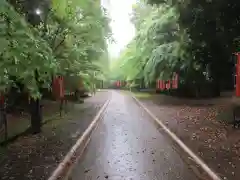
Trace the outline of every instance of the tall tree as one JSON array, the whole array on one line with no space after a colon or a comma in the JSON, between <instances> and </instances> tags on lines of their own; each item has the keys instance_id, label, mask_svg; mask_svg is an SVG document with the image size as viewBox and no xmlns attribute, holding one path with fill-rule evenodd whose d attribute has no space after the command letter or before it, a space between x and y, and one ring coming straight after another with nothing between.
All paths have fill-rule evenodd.
<instances>
[{"instance_id":1,"label":"tall tree","mask_svg":"<svg viewBox=\"0 0 240 180\"><path fill-rule=\"evenodd\" d=\"M101 71L101 68L96 63L107 50L106 41L111 35L109 27L107 15L105 11L101 6L99 1L70 1L66 0L58 1L25 1L21 2L12 0L10 1L11 5L4 0L0 2L0 13L2 17L2 21L0 28L2 33L0 52L2 61L0 63L2 70L0 76L1 91L7 92L9 88L13 86L16 81L20 82L23 84L25 89L29 94L34 104L32 114L32 124L34 134L40 132L41 122L41 112L40 105L41 93L40 89L43 87L51 88L52 77L56 75L61 75L73 77L80 77L85 81L89 81L92 77L95 71ZM15 77L15 82L9 77Z\"/></svg>"},{"instance_id":2,"label":"tall tree","mask_svg":"<svg viewBox=\"0 0 240 180\"><path fill-rule=\"evenodd\" d=\"M207 84L212 85L208 87L213 90L215 95L219 95L221 90L233 88L233 62L229 60L233 52L238 49L239 25L240 16L238 12L238 7L240 7L240 2L236 0L230 2L222 0L207 0L203 1L181 0L149 0L147 1L140 1L134 6L133 21L137 30L137 34L135 38L129 45L120 57L118 62L122 68L118 68L119 75L125 78L129 76L133 79L140 78L144 78L146 82L154 82L157 78L168 79L172 72L176 71L180 74L181 84L187 87L196 87L195 91L200 91L199 89L204 88Z\"/></svg>"},{"instance_id":3,"label":"tall tree","mask_svg":"<svg viewBox=\"0 0 240 180\"><path fill-rule=\"evenodd\" d=\"M116 62L120 64L115 67L121 67L122 71L121 71L127 80L144 79L146 84L154 83L157 78L161 78L165 79L171 77L174 70L189 64L187 56L189 55L185 51L185 44L188 39L187 38L184 32L179 29L178 21L178 14L175 9L168 5L166 5L159 7L153 7L141 2L135 5L132 20L135 25L137 32L136 36L129 44L121 55L119 60Z\"/></svg>"},{"instance_id":4,"label":"tall tree","mask_svg":"<svg viewBox=\"0 0 240 180\"><path fill-rule=\"evenodd\" d=\"M240 16L238 12L239 10L240 2L236 0L230 1L218 0L193 1L189 0L187 1L182 0L168 1L149 0L150 3L161 5L164 3L170 4L173 6L177 7L178 11L180 15L179 23L181 28L186 28L188 36L191 40L188 50L193 58L193 61L198 61L204 68L208 73L215 87L216 94L219 94L220 90L229 87L233 87L233 80L232 76L233 62L230 62L229 59L232 53L236 51L236 45L235 41L238 36L239 38L239 24Z\"/></svg>"}]
</instances>

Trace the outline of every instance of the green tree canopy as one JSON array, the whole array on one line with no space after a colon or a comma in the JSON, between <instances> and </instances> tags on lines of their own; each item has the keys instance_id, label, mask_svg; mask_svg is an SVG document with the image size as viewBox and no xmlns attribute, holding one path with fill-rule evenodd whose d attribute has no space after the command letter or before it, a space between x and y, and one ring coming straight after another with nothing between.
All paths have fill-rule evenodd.
<instances>
[{"instance_id":1,"label":"green tree canopy","mask_svg":"<svg viewBox=\"0 0 240 180\"><path fill-rule=\"evenodd\" d=\"M102 73L102 69L97 63L107 51L106 41L111 38L111 32L109 26L109 19L106 10L102 8L99 1L83 1L53 0L50 4L46 2L35 2L34 6L15 1L11 1L11 6L7 1L3 0L0 5L1 23L1 45L0 49L2 61L0 65L2 69L0 76L1 91L6 90L13 85L14 81L10 81L12 76L17 78L23 84L32 97L40 97L39 86L46 87L50 87L53 75L61 75L75 77L81 77L84 81L88 81L95 71ZM42 14L33 14L37 7ZM26 13L25 18L23 13Z\"/></svg>"},{"instance_id":2,"label":"green tree canopy","mask_svg":"<svg viewBox=\"0 0 240 180\"><path fill-rule=\"evenodd\" d=\"M238 45L240 15L238 14L239 1L235 0L230 2L222 0L203 1L179 0L149 0L147 1L139 1L134 5L132 19L137 31L135 38L128 45L115 63L114 67L112 71L118 79L139 79L143 78L147 84L154 82L158 78L165 79L170 78L173 72L177 72L180 74L181 82L189 87L194 85L205 86L203 82L211 83L216 95L222 89L233 88L233 61L229 60L233 53L238 49Z\"/></svg>"}]
</instances>

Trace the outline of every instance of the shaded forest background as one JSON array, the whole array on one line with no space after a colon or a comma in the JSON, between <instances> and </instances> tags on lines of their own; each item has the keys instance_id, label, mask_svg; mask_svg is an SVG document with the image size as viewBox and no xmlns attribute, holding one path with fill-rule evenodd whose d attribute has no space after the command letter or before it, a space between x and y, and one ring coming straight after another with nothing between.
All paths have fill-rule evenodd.
<instances>
[{"instance_id":1,"label":"shaded forest background","mask_svg":"<svg viewBox=\"0 0 240 180\"><path fill-rule=\"evenodd\" d=\"M180 77L178 89L162 92L178 96L189 97L218 97L222 91L232 91L234 87L235 63L236 59L233 53L239 51L239 32L240 28L239 23L240 18L239 13L240 2L236 0L231 1L217 0L191 1L193 0L150 0L146 1L140 0L133 8L132 21L135 26L137 32L135 37L122 52L120 57L111 66L112 73L111 80L120 80L129 81L128 86L141 88L141 87L155 88L157 79L166 80L171 79L174 72L178 73Z\"/></svg>"},{"instance_id":2,"label":"shaded forest background","mask_svg":"<svg viewBox=\"0 0 240 180\"><path fill-rule=\"evenodd\" d=\"M138 89L147 88L156 88L156 79L167 80L172 77L175 72L179 74L179 89L160 91L163 93L180 97L218 97L222 91L234 91L235 59L233 53L239 51L239 12L240 2L235 0L228 2L221 0L192 1L188 0L158 0L139 1L134 5L131 20L136 29L136 35L121 53L119 58L113 60L109 57L107 47L109 42L113 42L112 35L109 25L110 20L107 11L101 5L101 1L69 1L65 0L39 1L32 1L2 0L0 4L1 21L0 28L1 34L0 38L1 42L0 49L1 58L0 65L0 92L6 103L1 104L3 124L6 113L18 110L27 110L31 115L31 124L33 132L37 133L41 131L42 114L41 101L45 98L50 99L54 98L52 94L52 80L58 76L64 77L65 83L66 98L78 100L79 93L82 94L87 91L94 91L99 87L111 88L110 84L119 80L128 82L125 86ZM68 96L73 93L74 99Z\"/></svg>"},{"instance_id":3,"label":"shaded forest background","mask_svg":"<svg viewBox=\"0 0 240 180\"><path fill-rule=\"evenodd\" d=\"M68 94L77 93L81 95L85 91L94 91L96 84L105 80L105 75L108 71L108 58L107 43L112 41L108 15L106 9L103 8L100 1L82 1L54 0L50 1L46 0L41 1L33 0L26 0L22 1L14 0L2 0L0 3L0 18L1 22L0 27L1 36L0 53L1 58L0 65L0 89L2 100L4 99L1 104L1 128L6 120L6 113L21 110L27 110L31 115L31 124L33 133L37 133L41 131L42 113L42 107L41 100L45 98L57 100L52 94L53 87L52 82L54 78L60 76L64 78L64 87L67 99Z\"/></svg>"}]
</instances>

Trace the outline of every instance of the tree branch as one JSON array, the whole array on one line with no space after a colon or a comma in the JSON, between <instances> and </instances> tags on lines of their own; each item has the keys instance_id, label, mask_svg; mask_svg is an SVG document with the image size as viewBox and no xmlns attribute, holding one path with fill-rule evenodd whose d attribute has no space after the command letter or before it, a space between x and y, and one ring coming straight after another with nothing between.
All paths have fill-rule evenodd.
<instances>
[{"instance_id":1,"label":"tree branch","mask_svg":"<svg viewBox=\"0 0 240 180\"><path fill-rule=\"evenodd\" d=\"M66 38L66 36L64 36L64 37L57 46L54 47L53 52L56 52L59 47L63 44Z\"/></svg>"},{"instance_id":2,"label":"tree branch","mask_svg":"<svg viewBox=\"0 0 240 180\"><path fill-rule=\"evenodd\" d=\"M62 27L61 29L61 24L60 24L57 29L55 33L54 32L55 35L52 41L52 47L54 47L57 36L61 31Z\"/></svg>"}]
</instances>

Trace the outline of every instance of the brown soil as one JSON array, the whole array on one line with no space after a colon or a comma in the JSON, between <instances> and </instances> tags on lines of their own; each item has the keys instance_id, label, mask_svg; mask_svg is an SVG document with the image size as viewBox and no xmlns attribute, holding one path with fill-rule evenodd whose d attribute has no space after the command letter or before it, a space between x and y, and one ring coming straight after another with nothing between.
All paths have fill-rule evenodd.
<instances>
[{"instance_id":1,"label":"brown soil","mask_svg":"<svg viewBox=\"0 0 240 180\"><path fill-rule=\"evenodd\" d=\"M42 133L37 135L30 135L18 138L15 142L5 147L0 148L0 179L4 180L7 179L18 180L22 179L27 180L44 180L48 178L52 172L70 149L71 147L81 135L91 122L91 121L101 107L108 98L108 92L98 92L96 95L90 98L86 99L84 104L69 104L69 113L65 114L61 119L58 115L55 119L44 125Z\"/></svg>"},{"instance_id":2,"label":"brown soil","mask_svg":"<svg viewBox=\"0 0 240 180\"><path fill-rule=\"evenodd\" d=\"M8 140L22 133L28 129L30 125L30 116L28 110L29 109L24 108L23 111L8 113L7 116L7 129L8 135L7 140ZM43 106L43 123L57 117L60 114L59 109L60 104L56 101L47 100L43 100L42 102ZM2 143L6 141L4 131L1 131L0 136L0 143Z\"/></svg>"}]
</instances>

